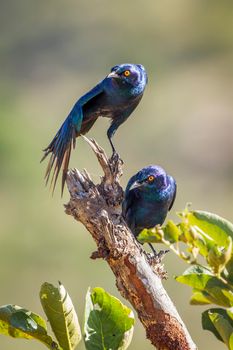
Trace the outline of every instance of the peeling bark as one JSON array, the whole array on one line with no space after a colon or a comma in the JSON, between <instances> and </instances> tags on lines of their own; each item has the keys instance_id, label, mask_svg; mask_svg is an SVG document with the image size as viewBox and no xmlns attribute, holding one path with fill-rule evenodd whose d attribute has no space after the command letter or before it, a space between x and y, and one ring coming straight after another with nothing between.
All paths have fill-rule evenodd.
<instances>
[{"instance_id":1,"label":"peeling bark","mask_svg":"<svg viewBox=\"0 0 233 350\"><path fill-rule=\"evenodd\" d=\"M106 260L116 277L116 284L122 296L130 302L136 311L140 320L145 328L147 337L158 350L193 350L197 349L176 309L162 285L161 279L166 275L160 259L155 259L149 254L145 252L129 230L121 215L121 204L123 197L123 191L119 182L122 172L122 162L117 155L113 155L109 160L104 151L95 141L85 138L95 153L104 173L100 183L95 186L86 170L81 172L76 169L70 170L67 176L67 184L70 194L70 202L65 206L67 215L72 215L76 220L82 222L96 242L98 250L91 254L93 259L102 258Z\"/></svg>"}]
</instances>

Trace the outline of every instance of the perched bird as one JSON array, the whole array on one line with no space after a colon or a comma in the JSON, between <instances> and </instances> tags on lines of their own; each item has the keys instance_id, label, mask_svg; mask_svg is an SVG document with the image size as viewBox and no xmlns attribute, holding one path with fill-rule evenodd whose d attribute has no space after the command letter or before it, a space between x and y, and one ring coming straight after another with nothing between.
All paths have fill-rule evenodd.
<instances>
[{"instance_id":1,"label":"perched bird","mask_svg":"<svg viewBox=\"0 0 233 350\"><path fill-rule=\"evenodd\" d=\"M118 128L131 114L141 100L148 79L145 68L139 64L121 64L113 67L108 75L97 85L78 100L51 142L44 150L44 155L41 162L51 153L45 176L46 184L49 180L53 168L53 173L51 181L54 191L60 170L63 169L62 180L62 192L63 192L72 146L75 148L75 141L77 137L88 132L99 116L106 117L111 119L111 125L107 131L107 135L114 154L116 152L111 139Z\"/></svg>"},{"instance_id":2,"label":"perched bird","mask_svg":"<svg viewBox=\"0 0 233 350\"><path fill-rule=\"evenodd\" d=\"M174 179L163 170L160 166L151 165L142 169L135 175L131 177L127 185L122 206L122 214L125 220L135 237L145 228L152 228L158 224L162 225L167 215L168 211L172 208L176 195L176 183ZM150 247L156 255L156 253L152 245L149 243Z\"/></svg>"}]
</instances>

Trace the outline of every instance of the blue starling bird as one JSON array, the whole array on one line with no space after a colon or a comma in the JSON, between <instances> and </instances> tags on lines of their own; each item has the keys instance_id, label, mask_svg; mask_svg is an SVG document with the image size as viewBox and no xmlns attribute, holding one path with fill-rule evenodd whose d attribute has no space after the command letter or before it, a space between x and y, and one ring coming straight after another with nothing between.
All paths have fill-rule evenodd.
<instances>
[{"instance_id":1,"label":"blue starling bird","mask_svg":"<svg viewBox=\"0 0 233 350\"><path fill-rule=\"evenodd\" d=\"M159 224L162 225L167 215L168 211L172 208L176 195L176 181L159 166L151 165L142 169L135 175L131 177L127 185L122 206L122 214L127 224L135 237L145 228L152 228ZM152 245L149 244L154 253L156 253Z\"/></svg>"},{"instance_id":2,"label":"blue starling bird","mask_svg":"<svg viewBox=\"0 0 233 350\"><path fill-rule=\"evenodd\" d=\"M145 68L139 64L121 64L113 67L108 75L97 85L78 100L75 104L68 116L47 148L44 149L44 155L41 161L51 154L45 174L46 184L48 182L53 168L53 173L51 181L54 191L60 170L63 169L62 180L62 193L64 188L70 157L72 146L75 148L75 142L77 137L88 132L99 116L106 117L111 119L111 125L107 131L107 135L114 154L116 152L112 142L112 138L118 128L131 114L141 100L148 79Z\"/></svg>"}]
</instances>

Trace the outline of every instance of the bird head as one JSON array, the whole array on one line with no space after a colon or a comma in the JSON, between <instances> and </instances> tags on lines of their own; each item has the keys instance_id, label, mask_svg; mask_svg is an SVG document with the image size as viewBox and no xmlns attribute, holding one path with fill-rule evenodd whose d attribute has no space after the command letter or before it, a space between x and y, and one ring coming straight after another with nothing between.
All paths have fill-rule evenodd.
<instances>
[{"instance_id":1,"label":"bird head","mask_svg":"<svg viewBox=\"0 0 233 350\"><path fill-rule=\"evenodd\" d=\"M132 93L137 94L139 94L143 92L148 81L148 79L146 71L144 67L140 64L132 64L126 63L128 64L115 65L117 66L112 67L111 72L108 74L107 78L112 80L116 82L117 84L122 85L126 85L124 86L129 87L132 89Z\"/></svg>"},{"instance_id":2,"label":"bird head","mask_svg":"<svg viewBox=\"0 0 233 350\"><path fill-rule=\"evenodd\" d=\"M167 188L169 184L169 178L170 178L163 169L159 166L152 165L144 168L139 171L129 182L128 186L128 191L135 190L145 192L160 192Z\"/></svg>"}]
</instances>

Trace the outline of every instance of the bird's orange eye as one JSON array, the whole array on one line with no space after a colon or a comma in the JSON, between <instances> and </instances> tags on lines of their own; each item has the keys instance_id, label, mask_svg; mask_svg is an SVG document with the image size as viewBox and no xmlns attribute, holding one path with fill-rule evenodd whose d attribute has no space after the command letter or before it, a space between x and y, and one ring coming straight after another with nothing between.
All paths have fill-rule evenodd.
<instances>
[{"instance_id":1,"label":"bird's orange eye","mask_svg":"<svg viewBox=\"0 0 233 350\"><path fill-rule=\"evenodd\" d=\"M155 178L153 175L150 175L148 178L148 182L153 182Z\"/></svg>"},{"instance_id":2,"label":"bird's orange eye","mask_svg":"<svg viewBox=\"0 0 233 350\"><path fill-rule=\"evenodd\" d=\"M125 70L127 71L124 71L124 75L127 77L131 74L129 70Z\"/></svg>"}]
</instances>

